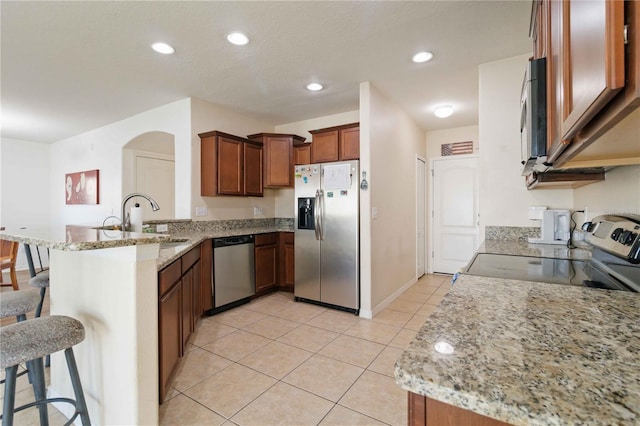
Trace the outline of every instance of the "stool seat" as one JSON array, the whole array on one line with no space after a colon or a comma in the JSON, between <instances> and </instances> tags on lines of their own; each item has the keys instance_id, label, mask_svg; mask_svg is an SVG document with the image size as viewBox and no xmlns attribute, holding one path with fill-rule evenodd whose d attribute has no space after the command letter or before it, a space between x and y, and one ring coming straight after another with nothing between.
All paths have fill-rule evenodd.
<instances>
[{"instance_id":1,"label":"stool seat","mask_svg":"<svg viewBox=\"0 0 640 426\"><path fill-rule=\"evenodd\" d=\"M70 317L57 315L48 317L37 318L6 326L0 328L0 340L2 344L0 348L0 365L2 369L44 356L73 346L84 340L85 334L83 325L78 321Z\"/></svg>"},{"instance_id":2,"label":"stool seat","mask_svg":"<svg viewBox=\"0 0 640 426\"><path fill-rule=\"evenodd\" d=\"M38 288L48 288L49 286L49 270L46 270L36 275L29 280L29 284L33 287Z\"/></svg>"},{"instance_id":3,"label":"stool seat","mask_svg":"<svg viewBox=\"0 0 640 426\"><path fill-rule=\"evenodd\" d=\"M10 316L17 316L25 314L35 309L39 304L41 300L40 294L36 291L24 290L8 292L0 292L0 318L4 318Z\"/></svg>"}]
</instances>

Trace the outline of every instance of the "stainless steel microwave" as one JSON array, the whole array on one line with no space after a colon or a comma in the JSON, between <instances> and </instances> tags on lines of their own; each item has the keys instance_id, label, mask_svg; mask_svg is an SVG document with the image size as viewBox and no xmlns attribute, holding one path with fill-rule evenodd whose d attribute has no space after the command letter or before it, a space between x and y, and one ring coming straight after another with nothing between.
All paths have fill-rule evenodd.
<instances>
[{"instance_id":1,"label":"stainless steel microwave","mask_svg":"<svg viewBox=\"0 0 640 426\"><path fill-rule=\"evenodd\" d=\"M523 177L534 171L543 172L549 168L547 161L547 110L546 87L546 58L529 59L522 87L521 98L521 120L520 124L521 136L521 159L524 166L522 173Z\"/></svg>"}]
</instances>

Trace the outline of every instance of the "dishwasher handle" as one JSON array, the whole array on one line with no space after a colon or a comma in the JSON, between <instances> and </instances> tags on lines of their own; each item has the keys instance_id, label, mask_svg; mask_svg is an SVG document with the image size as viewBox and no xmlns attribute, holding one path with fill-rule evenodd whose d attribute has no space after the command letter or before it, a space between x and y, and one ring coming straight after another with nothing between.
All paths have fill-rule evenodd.
<instances>
[{"instance_id":1,"label":"dishwasher handle","mask_svg":"<svg viewBox=\"0 0 640 426\"><path fill-rule=\"evenodd\" d=\"M213 244L214 248L225 247L244 244L254 244L254 235L241 235L243 236L238 236L218 238L213 238Z\"/></svg>"}]
</instances>

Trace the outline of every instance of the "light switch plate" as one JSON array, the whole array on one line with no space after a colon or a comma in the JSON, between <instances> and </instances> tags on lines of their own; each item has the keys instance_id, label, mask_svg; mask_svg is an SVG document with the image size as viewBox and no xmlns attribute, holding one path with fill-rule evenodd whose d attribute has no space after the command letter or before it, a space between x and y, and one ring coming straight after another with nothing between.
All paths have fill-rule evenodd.
<instances>
[{"instance_id":1,"label":"light switch plate","mask_svg":"<svg viewBox=\"0 0 640 426\"><path fill-rule=\"evenodd\" d=\"M197 217L203 217L208 215L208 208L206 207L196 207L195 212Z\"/></svg>"},{"instance_id":2,"label":"light switch plate","mask_svg":"<svg viewBox=\"0 0 640 426\"><path fill-rule=\"evenodd\" d=\"M156 227L156 232L168 232L168 224L157 224Z\"/></svg>"},{"instance_id":3,"label":"light switch plate","mask_svg":"<svg viewBox=\"0 0 640 426\"><path fill-rule=\"evenodd\" d=\"M372 207L372 211L371 213L372 219L376 219L378 215L378 208L376 207Z\"/></svg>"}]
</instances>

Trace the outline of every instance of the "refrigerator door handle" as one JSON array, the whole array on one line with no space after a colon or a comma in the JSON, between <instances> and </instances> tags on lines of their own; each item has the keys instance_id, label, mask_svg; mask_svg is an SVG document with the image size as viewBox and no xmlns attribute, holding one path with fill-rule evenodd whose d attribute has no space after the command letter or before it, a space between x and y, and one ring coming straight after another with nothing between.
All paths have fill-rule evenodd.
<instances>
[{"instance_id":1,"label":"refrigerator door handle","mask_svg":"<svg viewBox=\"0 0 640 426\"><path fill-rule=\"evenodd\" d=\"M318 224L319 232L318 230L319 239L320 241L324 240L324 231L323 227L324 211L324 193L322 189L321 189L319 190L318 191L318 200L319 204L318 205L319 207L317 211L318 211Z\"/></svg>"},{"instance_id":2,"label":"refrigerator door handle","mask_svg":"<svg viewBox=\"0 0 640 426\"><path fill-rule=\"evenodd\" d=\"M314 207L314 224L315 236L316 240L320 240L320 226L319 222L320 196L320 190L316 190L315 200Z\"/></svg>"}]
</instances>

